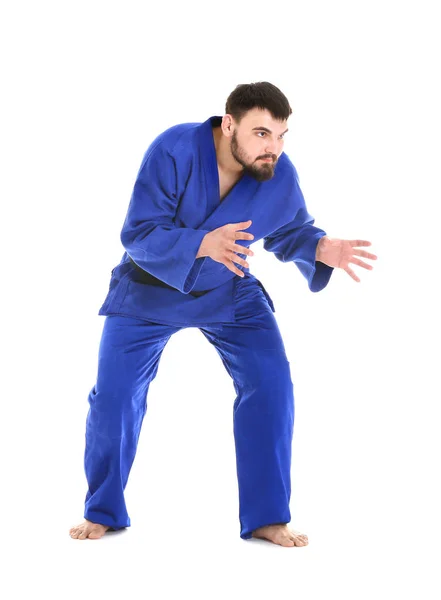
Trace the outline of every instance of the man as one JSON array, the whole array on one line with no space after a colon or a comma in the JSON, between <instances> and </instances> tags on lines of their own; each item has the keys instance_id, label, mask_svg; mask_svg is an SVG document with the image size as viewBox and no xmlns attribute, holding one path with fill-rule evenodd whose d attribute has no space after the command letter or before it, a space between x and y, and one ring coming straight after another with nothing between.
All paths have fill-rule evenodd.
<instances>
[{"instance_id":1,"label":"man","mask_svg":"<svg viewBox=\"0 0 441 600\"><path fill-rule=\"evenodd\" d=\"M342 269L359 282L349 263L369 269L373 267L356 257L377 258L357 247L372 245L366 241L351 241L329 238L308 214L295 167L283 150L288 118L292 112L285 94L268 82L238 85L226 101L226 115L211 117L202 123L178 124L159 135L147 150L138 173L121 236L125 251L120 263L112 270L108 294L98 314L106 316L100 345L97 380L88 397L90 406L86 426L85 470L89 488L85 500L85 522L69 530L73 539L97 539L110 529L117 530L131 525L123 497L146 409L149 384L156 375L161 354L172 334L185 327L198 327L219 354L238 392L233 407L239 500L240 536L244 539L258 537L283 546L306 546L307 536L288 527L291 518L289 506L291 487L290 476L294 410L294 399L289 363L275 317L273 302L262 284L250 272L247 257L254 256L249 245L263 238L265 249L274 253L281 262L294 262L314 293L326 287L335 266Z\"/></svg>"}]
</instances>

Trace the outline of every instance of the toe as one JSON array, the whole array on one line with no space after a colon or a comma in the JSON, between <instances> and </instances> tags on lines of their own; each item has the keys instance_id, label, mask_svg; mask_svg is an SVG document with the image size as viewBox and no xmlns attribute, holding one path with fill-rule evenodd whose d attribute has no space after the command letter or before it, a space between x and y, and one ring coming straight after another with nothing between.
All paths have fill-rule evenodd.
<instances>
[{"instance_id":1,"label":"toe","mask_svg":"<svg viewBox=\"0 0 441 600\"><path fill-rule=\"evenodd\" d=\"M82 539L82 540L87 538L88 537L88 533L87 530L83 530L79 533L78 538L78 539Z\"/></svg>"},{"instance_id":2,"label":"toe","mask_svg":"<svg viewBox=\"0 0 441 600\"><path fill-rule=\"evenodd\" d=\"M300 540L307 543L308 542L308 538L307 535L303 534L302 533L295 530L291 530L290 532L291 534L291 538L296 540Z\"/></svg>"},{"instance_id":3,"label":"toe","mask_svg":"<svg viewBox=\"0 0 441 600\"><path fill-rule=\"evenodd\" d=\"M296 537L294 541L297 546L304 546L308 543L306 541L299 537Z\"/></svg>"},{"instance_id":4,"label":"toe","mask_svg":"<svg viewBox=\"0 0 441 600\"><path fill-rule=\"evenodd\" d=\"M285 535L281 538L280 543L281 545L286 546L290 546L290 547L294 545L294 540L293 542L292 536L286 535Z\"/></svg>"}]
</instances>

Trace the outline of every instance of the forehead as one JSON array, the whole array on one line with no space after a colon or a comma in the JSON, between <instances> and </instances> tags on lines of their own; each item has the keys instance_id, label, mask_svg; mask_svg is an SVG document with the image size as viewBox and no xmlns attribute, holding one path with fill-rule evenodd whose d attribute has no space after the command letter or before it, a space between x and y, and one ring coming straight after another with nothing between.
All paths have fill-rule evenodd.
<instances>
[{"instance_id":1,"label":"forehead","mask_svg":"<svg viewBox=\"0 0 441 600\"><path fill-rule=\"evenodd\" d=\"M240 122L239 127L243 129L251 130L256 127L262 126L267 128L274 132L283 131L287 128L287 120L281 121L275 119L267 109L254 108L246 113Z\"/></svg>"}]
</instances>

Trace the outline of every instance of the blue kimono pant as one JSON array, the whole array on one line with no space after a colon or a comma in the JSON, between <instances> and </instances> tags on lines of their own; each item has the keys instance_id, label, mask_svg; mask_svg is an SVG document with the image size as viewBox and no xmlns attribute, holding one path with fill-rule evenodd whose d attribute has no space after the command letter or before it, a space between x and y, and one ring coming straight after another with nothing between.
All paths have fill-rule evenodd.
<instances>
[{"instance_id":1,"label":"blue kimono pant","mask_svg":"<svg viewBox=\"0 0 441 600\"><path fill-rule=\"evenodd\" d=\"M233 405L233 419L239 498L240 537L248 540L254 530L265 525L291 522L289 505L291 492L290 470L294 417L294 396L289 364L277 323L262 289L254 283L242 281L236 288L236 322L199 328L208 341L215 347L233 381L237 396ZM147 407L147 396L150 383L156 375L162 352L171 335L184 327L161 324L121 315L110 315L105 318L99 350L97 380L88 397L89 405L86 426L85 471L88 484L84 517L90 521L106 525L115 530L131 526L124 498L124 491L135 456L142 423Z\"/></svg>"}]
</instances>

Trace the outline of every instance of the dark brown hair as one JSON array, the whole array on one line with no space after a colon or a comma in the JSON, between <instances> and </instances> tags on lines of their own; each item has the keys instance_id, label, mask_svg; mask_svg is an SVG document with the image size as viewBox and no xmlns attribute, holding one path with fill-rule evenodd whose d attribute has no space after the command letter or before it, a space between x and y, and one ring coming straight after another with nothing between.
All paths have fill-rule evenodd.
<instances>
[{"instance_id":1,"label":"dark brown hair","mask_svg":"<svg viewBox=\"0 0 441 600\"><path fill-rule=\"evenodd\" d=\"M286 97L279 88L268 82L256 82L258 83L240 84L231 92L226 102L225 109L225 114L231 114L238 123L247 112L255 108L267 109L272 115L274 119L282 121L287 120L292 113L292 110Z\"/></svg>"}]
</instances>

